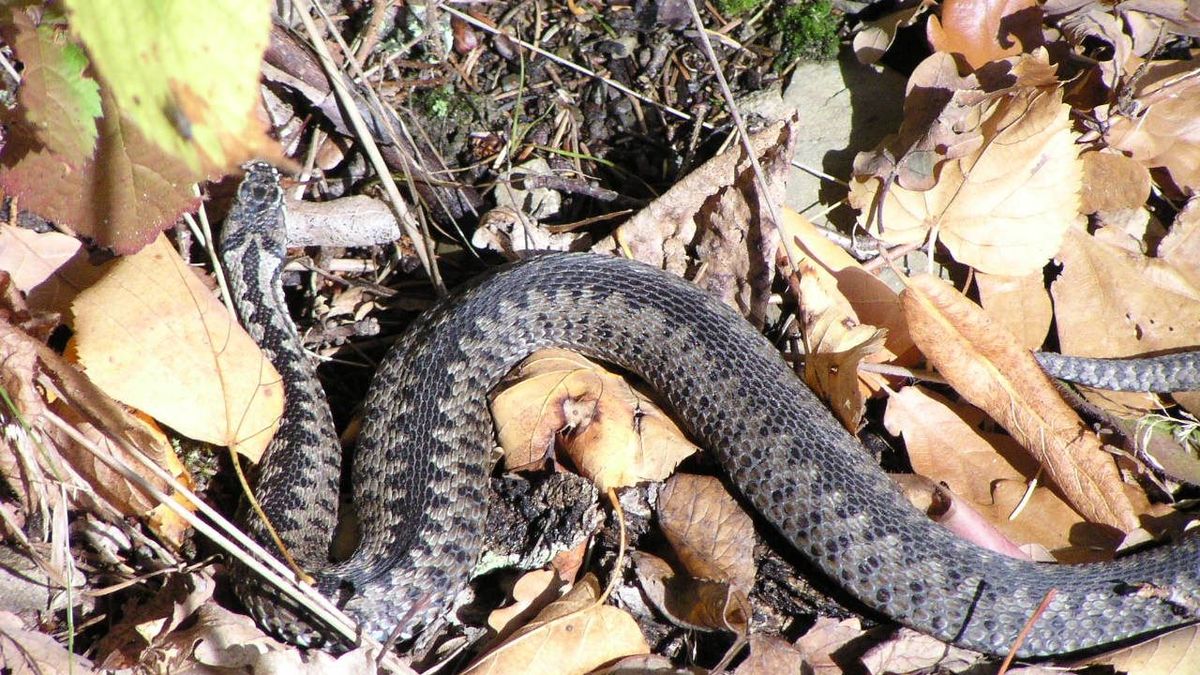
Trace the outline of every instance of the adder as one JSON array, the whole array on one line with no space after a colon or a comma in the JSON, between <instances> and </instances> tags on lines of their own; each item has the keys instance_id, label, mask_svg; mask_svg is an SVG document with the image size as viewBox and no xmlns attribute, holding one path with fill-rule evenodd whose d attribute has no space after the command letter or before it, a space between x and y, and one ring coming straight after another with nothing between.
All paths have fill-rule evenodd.
<instances>
[{"instance_id":1,"label":"adder","mask_svg":"<svg viewBox=\"0 0 1200 675\"><path fill-rule=\"evenodd\" d=\"M422 315L384 358L367 395L351 482L363 536L348 561L329 562L330 537L336 522L341 452L324 397L283 302L280 273L286 250L279 175L267 165L252 165L225 225L221 247L240 317L283 377L288 411L262 463L255 493L266 514L322 592L333 598L373 637L410 636L441 614L465 583L480 549L488 453L494 443L486 396L503 375L535 349L566 347L627 369L647 382L697 442L712 451L744 499L800 552L867 607L893 620L951 643L993 654L1006 653L1049 590L1058 591L1019 649L1027 657L1079 652L1195 622L1200 595L1200 536L1101 564L1042 564L1009 558L957 538L913 508L858 442L796 376L769 342L737 314L680 278L631 260L588 254L547 254L510 266ZM245 573L237 580L237 590L260 623L299 645L318 645L328 638L303 610ZM1052 375L1096 384L1163 384L1123 362L1080 361L1044 354L1038 358ZM1186 354L1159 359L1162 373L1196 379L1197 358ZM267 543L260 521L250 517L245 526Z\"/></svg>"}]
</instances>

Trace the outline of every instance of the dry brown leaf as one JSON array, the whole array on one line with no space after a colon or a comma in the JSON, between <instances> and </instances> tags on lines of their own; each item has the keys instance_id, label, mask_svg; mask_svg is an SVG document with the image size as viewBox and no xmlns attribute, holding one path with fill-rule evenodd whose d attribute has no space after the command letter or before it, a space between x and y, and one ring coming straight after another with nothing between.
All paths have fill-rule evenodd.
<instances>
[{"instance_id":1,"label":"dry brown leaf","mask_svg":"<svg viewBox=\"0 0 1200 675\"><path fill-rule=\"evenodd\" d=\"M1120 542L1120 536L1105 526L1088 524L1046 485L1040 485L1033 490L1032 500L1013 516L1014 508L1025 495L1029 483L1037 474L1037 464L1011 437L983 432L979 428L985 418L979 410L961 405L952 406L939 396L918 387L906 387L889 398L884 423L890 433L902 436L914 471L950 488L956 495L965 500L1010 540L1018 544L1037 543L1052 551L1061 560L1080 561L1082 555L1097 548L1111 553Z\"/></svg>"},{"instance_id":2,"label":"dry brown leaf","mask_svg":"<svg viewBox=\"0 0 1200 675\"><path fill-rule=\"evenodd\" d=\"M54 231L42 233L8 224L0 224L0 270L5 270L10 274L17 288L27 293L47 280L57 270L80 251L81 243L74 237Z\"/></svg>"},{"instance_id":3,"label":"dry brown leaf","mask_svg":"<svg viewBox=\"0 0 1200 675\"><path fill-rule=\"evenodd\" d=\"M232 447L255 462L273 435L282 411L283 393L279 376L254 343L178 255L162 236L137 254L118 260L97 283L79 295L73 303L76 353L90 378L117 400L144 411L187 437Z\"/></svg>"},{"instance_id":4,"label":"dry brown leaf","mask_svg":"<svg viewBox=\"0 0 1200 675\"><path fill-rule=\"evenodd\" d=\"M860 638L864 635L860 619L856 618L837 620L826 617L818 617L813 627L796 641L795 645L801 652L814 675L841 675L846 672L840 659L835 659L834 653L853 640Z\"/></svg>"},{"instance_id":5,"label":"dry brown leaf","mask_svg":"<svg viewBox=\"0 0 1200 675\"><path fill-rule=\"evenodd\" d=\"M883 351L873 355L868 361L881 363L902 362L916 354L901 311L898 294L883 281L863 268L860 263L821 233L819 229L803 216L785 207L781 212L783 243L790 261L798 264L807 260L821 277L821 287L830 289L829 293L848 302L852 311L843 313L843 320L874 326L887 331Z\"/></svg>"},{"instance_id":6,"label":"dry brown leaf","mask_svg":"<svg viewBox=\"0 0 1200 675\"><path fill-rule=\"evenodd\" d=\"M615 659L635 654L648 654L649 648L634 619L626 612L613 606L596 604L602 590L593 575L588 575L561 598L548 606L530 623L468 667L463 674L475 675L519 672L523 675L581 675Z\"/></svg>"},{"instance_id":7,"label":"dry brown leaf","mask_svg":"<svg viewBox=\"0 0 1200 675\"><path fill-rule=\"evenodd\" d=\"M701 671L696 667L676 667L669 658L655 654L624 657L592 672L590 675L651 675L658 673L665 675L701 675Z\"/></svg>"},{"instance_id":8,"label":"dry brown leaf","mask_svg":"<svg viewBox=\"0 0 1200 675\"><path fill-rule=\"evenodd\" d=\"M872 21L864 22L854 36L852 46L857 60L864 65L876 63L883 56L894 40L897 30L913 25L930 9L937 5L931 0L921 0L916 5L889 14Z\"/></svg>"},{"instance_id":9,"label":"dry brown leaf","mask_svg":"<svg viewBox=\"0 0 1200 675\"><path fill-rule=\"evenodd\" d=\"M1078 665L1107 665L1129 675L1194 675L1200 671L1200 625L1191 625L1174 630L1141 643L1091 658Z\"/></svg>"},{"instance_id":10,"label":"dry brown leaf","mask_svg":"<svg viewBox=\"0 0 1200 675\"><path fill-rule=\"evenodd\" d=\"M660 528L688 573L697 578L730 582L735 587L748 594L753 586L756 569L753 562L754 529L752 520L726 490L720 480L714 477L689 474L676 474L666 484L658 496L657 507Z\"/></svg>"},{"instance_id":11,"label":"dry brown leaf","mask_svg":"<svg viewBox=\"0 0 1200 675\"><path fill-rule=\"evenodd\" d=\"M920 473L891 474L891 479L900 486L903 493L914 506L925 513L935 522L948 529L959 537L983 547L1017 559L1030 560L1036 559L1031 553L1019 546L992 523L984 512L975 507L970 501L958 495L950 488ZM1055 559L1047 553L1043 561L1051 562ZM954 455L952 451L947 458L952 460Z\"/></svg>"},{"instance_id":12,"label":"dry brown leaf","mask_svg":"<svg viewBox=\"0 0 1200 675\"><path fill-rule=\"evenodd\" d=\"M1082 171L1061 90L1024 86L1002 95L993 96L956 111L955 130L970 122L978 136L978 143L965 133L960 157L941 162L934 186L927 190L906 189L899 184L888 184L882 195L882 206L877 204L884 181L877 171L863 175L857 162L849 197L850 204L860 211L859 221L873 235L893 244L922 242L932 235L945 244L955 259L987 273L1022 275L1040 270L1059 249L1064 231L1083 222L1078 210ZM928 175L933 176L934 159L930 159Z\"/></svg>"},{"instance_id":13,"label":"dry brown leaf","mask_svg":"<svg viewBox=\"0 0 1200 675\"><path fill-rule=\"evenodd\" d=\"M971 69L977 69L993 61L1028 52L1042 44L1042 14L1035 0L946 0L941 7L940 17L931 16L927 25L928 38L934 50L961 55Z\"/></svg>"},{"instance_id":14,"label":"dry brown leaf","mask_svg":"<svg viewBox=\"0 0 1200 675\"><path fill-rule=\"evenodd\" d=\"M1200 289L1200 268L1194 264L1196 260L1200 260L1200 196L1191 199L1177 215L1169 233L1158 245L1158 258L1168 264L1189 282L1192 287Z\"/></svg>"},{"instance_id":15,"label":"dry brown leaf","mask_svg":"<svg viewBox=\"0 0 1200 675\"><path fill-rule=\"evenodd\" d=\"M691 576L677 574L667 562L651 554L635 551L632 555L636 576L645 595L658 610L675 625L701 631L724 631L744 637L748 632L751 609L746 593L733 587L727 582L701 579Z\"/></svg>"},{"instance_id":16,"label":"dry brown leaf","mask_svg":"<svg viewBox=\"0 0 1200 675\"><path fill-rule=\"evenodd\" d=\"M1123 490L1120 477L1113 462L1094 433L1090 431L1064 401L1028 351L1020 348L1012 334L988 318L981 309L935 276L923 275L912 278L901 297L915 343L958 393L995 419L1045 466L1049 477L1076 509L1089 520L1128 531L1138 526L1137 518Z\"/></svg>"},{"instance_id":17,"label":"dry brown leaf","mask_svg":"<svg viewBox=\"0 0 1200 675\"><path fill-rule=\"evenodd\" d=\"M9 612L0 612L0 668L11 674L69 673L83 675L100 672L89 659L73 653L50 636L39 630L27 630L19 617Z\"/></svg>"},{"instance_id":18,"label":"dry brown leaf","mask_svg":"<svg viewBox=\"0 0 1200 675\"><path fill-rule=\"evenodd\" d=\"M949 645L942 641L906 628L900 628L891 638L870 648L860 659L868 672L873 673L960 672L985 659L984 655Z\"/></svg>"},{"instance_id":19,"label":"dry brown leaf","mask_svg":"<svg viewBox=\"0 0 1200 675\"><path fill-rule=\"evenodd\" d=\"M796 140L792 122L779 122L752 136L750 143L759 158L768 186L761 188L739 142L696 169L622 225L613 234L592 247L592 251L635 258L688 279L732 307L756 325L762 324L770 293L778 235L774 224L766 222L771 211L767 202L781 204Z\"/></svg>"},{"instance_id":20,"label":"dry brown leaf","mask_svg":"<svg viewBox=\"0 0 1200 675\"><path fill-rule=\"evenodd\" d=\"M1186 194L1193 194L1200 190L1200 82L1194 61L1164 61L1152 61L1137 81L1134 102L1137 113L1129 116L1115 115L1109 119L1107 139L1111 148L1125 152L1149 168L1163 167L1169 172L1172 180Z\"/></svg>"},{"instance_id":21,"label":"dry brown leaf","mask_svg":"<svg viewBox=\"0 0 1200 675\"><path fill-rule=\"evenodd\" d=\"M1192 283L1195 273L1195 260L1177 256L1169 262L1146 257L1100 241L1082 232L1072 232L1058 257L1063 266L1062 274L1051 286L1056 312L1057 333L1062 353L1071 355L1101 357L1125 357L1186 348L1200 343L1200 288ZM1111 409L1111 402L1144 410L1159 408L1157 398L1146 394L1110 393L1087 397L1098 405ZM1193 413L1200 412L1200 398L1195 393L1175 394L1176 399Z\"/></svg>"},{"instance_id":22,"label":"dry brown leaf","mask_svg":"<svg viewBox=\"0 0 1200 675\"><path fill-rule=\"evenodd\" d=\"M990 318L1005 326L1018 340L1021 346L1031 349L1039 349L1046 338L1054 314L1049 294L1044 284L1041 270L1024 276L995 275L983 273L976 274L975 279L979 289L980 303Z\"/></svg>"},{"instance_id":23,"label":"dry brown leaf","mask_svg":"<svg viewBox=\"0 0 1200 675\"><path fill-rule=\"evenodd\" d=\"M560 431L570 429L561 442L562 449L569 455L581 474L593 480L602 491L610 487L631 486L640 481L665 479L680 461L697 450L663 411L617 376L604 370L581 356L564 350L543 350L526 359L512 375L513 382L494 397L491 407L500 443L505 450L505 462L510 469L539 464L543 461Z\"/></svg>"},{"instance_id":24,"label":"dry brown leaf","mask_svg":"<svg viewBox=\"0 0 1200 675\"><path fill-rule=\"evenodd\" d=\"M99 447L103 454L138 471L141 464L114 439L123 439L185 483L190 481L161 432L129 412L98 389L71 364L40 341L0 319L0 358L6 366L0 370L0 382L13 398L26 424L44 431L47 442L33 453L26 443L11 443L12 457L4 453L0 463L7 466L20 459L22 467L4 475L24 477L20 483L10 486L31 513L40 509L39 505L56 502L57 497L43 489L43 485L63 483L73 502L109 519L125 516L150 516L153 529L166 541L179 545L188 527L175 514L134 487L97 458L96 454L42 419L47 408L42 391L53 401L49 406L53 412ZM170 494L170 487L152 475L144 476L159 489ZM32 478L38 471L44 475L38 479Z\"/></svg>"},{"instance_id":25,"label":"dry brown leaf","mask_svg":"<svg viewBox=\"0 0 1200 675\"><path fill-rule=\"evenodd\" d=\"M1088 214L1104 211L1142 208L1151 193L1151 177L1145 166L1124 155L1110 152L1086 152L1080 155L1084 168L1080 212Z\"/></svg>"},{"instance_id":26,"label":"dry brown leaf","mask_svg":"<svg viewBox=\"0 0 1200 675\"><path fill-rule=\"evenodd\" d=\"M517 579L511 591L512 604L492 611L488 616L487 624L498 636L503 636L527 622L533 615L559 596L564 583L554 569L541 569L527 572Z\"/></svg>"},{"instance_id":27,"label":"dry brown leaf","mask_svg":"<svg viewBox=\"0 0 1200 675\"><path fill-rule=\"evenodd\" d=\"M802 673L807 665L801 651L780 637L755 634L749 637L749 655L734 671L734 675L773 675L785 673Z\"/></svg>"}]
</instances>

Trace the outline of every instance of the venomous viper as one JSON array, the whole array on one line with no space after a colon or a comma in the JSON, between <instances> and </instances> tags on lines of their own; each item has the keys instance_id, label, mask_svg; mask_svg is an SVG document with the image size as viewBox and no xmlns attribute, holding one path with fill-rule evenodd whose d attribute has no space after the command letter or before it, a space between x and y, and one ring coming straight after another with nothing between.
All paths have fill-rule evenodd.
<instances>
[{"instance_id":1,"label":"venomous viper","mask_svg":"<svg viewBox=\"0 0 1200 675\"><path fill-rule=\"evenodd\" d=\"M642 377L698 441L714 453L746 500L804 555L869 608L917 630L984 653L1006 653L1050 589L1058 591L1019 650L1024 657L1081 651L1195 621L1200 595L1200 536L1103 564L1047 565L1012 559L960 540L913 508L858 443L795 375L768 341L739 316L683 280L633 261L587 254L549 254L509 267L423 315L384 360L369 390L352 478L363 538L349 561L329 563L329 546L336 519L341 453L324 397L283 303L280 274L284 253L283 209L277 171L254 164L244 181L223 233L222 252L242 319L282 375L289 408L261 466L256 493L266 514L302 566L313 572L319 586L377 639L412 634L444 612L466 581L481 544L488 453L494 443L486 396L500 378L534 349L563 346L615 364ZM300 645L318 645L325 637L292 602L244 573L237 575L236 589L261 625ZM1043 358L1054 375L1129 382L1121 364ZM1168 375L1196 375L1196 363L1166 360L1162 367ZM256 518L245 524L260 541L269 542Z\"/></svg>"}]
</instances>

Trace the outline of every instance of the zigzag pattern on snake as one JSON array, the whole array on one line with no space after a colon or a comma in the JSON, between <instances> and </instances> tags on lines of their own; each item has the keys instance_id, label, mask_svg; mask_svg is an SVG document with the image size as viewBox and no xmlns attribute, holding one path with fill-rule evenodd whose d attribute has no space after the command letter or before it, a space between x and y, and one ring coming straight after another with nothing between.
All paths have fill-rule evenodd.
<instances>
[{"instance_id":1,"label":"zigzag pattern on snake","mask_svg":"<svg viewBox=\"0 0 1200 675\"><path fill-rule=\"evenodd\" d=\"M367 400L352 479L363 532L360 546L346 563L328 563L329 536L335 526L340 452L319 384L283 305L279 274L283 258L282 207L277 172L258 164L249 172L225 227L222 249L242 319L284 376L288 415L262 463L256 493L264 509L300 562L367 632L382 640L397 630L408 637L442 613L463 585L478 554L485 508L486 457L494 442L486 397L498 380L534 349L563 346L615 364L643 378L699 444L712 451L746 500L798 550L865 605L896 621L949 642L990 653L1005 653L1049 590L1058 592L1020 649L1022 657L1068 653L1137 637L1198 620L1191 612L1200 601L1200 536L1103 564L1049 565L1015 560L960 540L913 508L855 440L790 369L769 342L735 313L683 280L633 261L586 254L542 255L493 275L421 317L391 351L375 375ZM300 610L250 576L241 575L236 588L259 622L295 643L318 644L324 635ZM249 531L265 542L261 526L248 519Z\"/></svg>"}]
</instances>

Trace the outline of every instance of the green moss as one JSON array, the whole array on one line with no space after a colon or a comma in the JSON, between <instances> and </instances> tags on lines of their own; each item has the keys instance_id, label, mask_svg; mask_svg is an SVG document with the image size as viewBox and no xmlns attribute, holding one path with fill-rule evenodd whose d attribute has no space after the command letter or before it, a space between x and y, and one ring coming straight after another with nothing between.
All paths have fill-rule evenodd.
<instances>
[{"instance_id":1,"label":"green moss","mask_svg":"<svg viewBox=\"0 0 1200 675\"><path fill-rule=\"evenodd\" d=\"M431 120L470 119L474 116L475 107L473 99L449 84L414 93L412 100L415 108Z\"/></svg>"},{"instance_id":2,"label":"green moss","mask_svg":"<svg viewBox=\"0 0 1200 675\"><path fill-rule=\"evenodd\" d=\"M715 4L718 10L724 17L729 18L737 17L751 12L759 8L762 4L764 0L716 0Z\"/></svg>"},{"instance_id":3,"label":"green moss","mask_svg":"<svg viewBox=\"0 0 1200 675\"><path fill-rule=\"evenodd\" d=\"M838 49L838 30L840 19L832 13L832 4L830 0L801 0L798 4L787 5L776 16L774 29L782 35L781 53L775 65L779 69L798 59L812 60L827 60L835 57Z\"/></svg>"}]
</instances>

